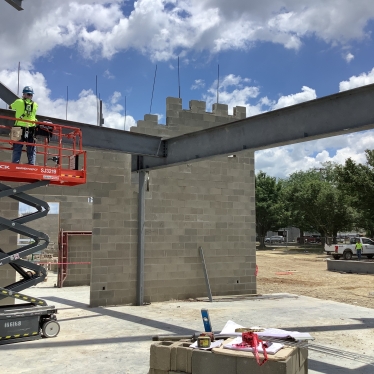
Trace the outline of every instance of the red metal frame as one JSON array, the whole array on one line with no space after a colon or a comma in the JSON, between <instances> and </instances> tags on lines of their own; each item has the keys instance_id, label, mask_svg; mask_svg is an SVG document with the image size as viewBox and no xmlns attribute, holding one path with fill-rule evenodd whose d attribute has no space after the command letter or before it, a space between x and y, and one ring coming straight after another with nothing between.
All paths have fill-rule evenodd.
<instances>
[{"instance_id":1,"label":"red metal frame","mask_svg":"<svg viewBox=\"0 0 374 374\"><path fill-rule=\"evenodd\" d=\"M0 180L16 182L29 182L41 180L48 180L51 184L72 186L86 183L86 171L87 167L86 153L83 149L82 144L82 133L79 128L49 123L34 121L30 121L22 119L22 121L47 126L52 129L51 133L52 137L51 143L44 137L44 143L27 143L14 141L4 137L0 137L0 150L12 151L13 144L35 145L37 148L37 154L43 154L44 161L42 165L17 164L9 162L0 161ZM79 170L75 170L75 160L79 157L83 157L82 165ZM46 164L53 157L58 157L59 163L52 166ZM13 117L0 116L0 119L15 120ZM11 129L9 126L0 125L0 128ZM9 152L9 159L11 159L11 152Z\"/></svg>"},{"instance_id":2,"label":"red metal frame","mask_svg":"<svg viewBox=\"0 0 374 374\"><path fill-rule=\"evenodd\" d=\"M57 287L62 288L65 280L67 276L68 268L68 237L74 235L92 235L92 231L65 231L61 229L59 234L58 253L58 270Z\"/></svg>"}]
</instances>

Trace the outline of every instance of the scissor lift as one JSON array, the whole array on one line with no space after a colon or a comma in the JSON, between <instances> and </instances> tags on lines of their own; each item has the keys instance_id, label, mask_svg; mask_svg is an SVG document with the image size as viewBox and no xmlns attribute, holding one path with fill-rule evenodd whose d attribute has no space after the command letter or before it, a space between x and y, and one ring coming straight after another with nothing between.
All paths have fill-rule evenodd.
<instances>
[{"instance_id":1,"label":"scissor lift","mask_svg":"<svg viewBox=\"0 0 374 374\"><path fill-rule=\"evenodd\" d=\"M0 217L0 232L8 230L29 238L34 242L6 253L0 247L0 266L9 265L18 273L21 279L9 285L0 288L0 300L9 297L17 300L16 304L0 306L0 344L57 336L60 330L56 317L57 309L53 306L48 306L44 300L23 294L22 291L45 280L47 274L44 267L35 263L28 261L25 258L48 247L49 241L48 235L23 225L46 216L50 209L48 203L27 194L30 190L51 184L72 186L86 183L86 153L82 148L82 136L80 128L58 125L53 123L35 122L39 134L35 146L37 147L37 161L43 165L14 164L9 162L0 161L0 181L16 182L11 186L0 183L0 198L10 198L28 205L36 210L32 213L11 219ZM0 149L3 155L11 157L11 151L14 143L21 143L5 138L0 138ZM10 131L10 127L1 124L1 130ZM0 118L14 122L14 118L0 116ZM22 185L18 182L29 182ZM34 145L30 143L22 143L26 145Z\"/></svg>"}]
</instances>

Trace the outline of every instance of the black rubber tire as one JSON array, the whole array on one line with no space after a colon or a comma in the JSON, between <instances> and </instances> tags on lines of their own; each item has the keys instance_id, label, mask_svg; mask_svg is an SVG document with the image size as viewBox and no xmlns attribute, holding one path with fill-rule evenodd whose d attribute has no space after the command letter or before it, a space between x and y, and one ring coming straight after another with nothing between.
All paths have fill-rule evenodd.
<instances>
[{"instance_id":1,"label":"black rubber tire","mask_svg":"<svg viewBox=\"0 0 374 374\"><path fill-rule=\"evenodd\" d=\"M346 250L345 252L344 250L343 257L346 260L352 260L353 254L351 250Z\"/></svg>"},{"instance_id":2,"label":"black rubber tire","mask_svg":"<svg viewBox=\"0 0 374 374\"><path fill-rule=\"evenodd\" d=\"M373 256L371 253L370 255L366 255L366 256L368 259L372 259L373 257Z\"/></svg>"},{"instance_id":3,"label":"black rubber tire","mask_svg":"<svg viewBox=\"0 0 374 374\"><path fill-rule=\"evenodd\" d=\"M54 320L48 320L44 322L42 326L42 332L44 337L49 338L56 337L58 334L60 330L60 326L58 322Z\"/></svg>"},{"instance_id":4,"label":"black rubber tire","mask_svg":"<svg viewBox=\"0 0 374 374\"><path fill-rule=\"evenodd\" d=\"M332 255L333 259L338 260L340 259L340 255Z\"/></svg>"}]
</instances>

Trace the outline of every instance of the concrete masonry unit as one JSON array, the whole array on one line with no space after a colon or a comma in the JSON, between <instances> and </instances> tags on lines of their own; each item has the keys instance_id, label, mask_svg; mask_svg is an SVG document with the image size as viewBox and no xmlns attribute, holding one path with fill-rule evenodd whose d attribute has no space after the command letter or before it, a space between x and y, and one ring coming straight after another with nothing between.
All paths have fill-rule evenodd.
<instances>
[{"instance_id":1,"label":"concrete masonry unit","mask_svg":"<svg viewBox=\"0 0 374 374\"><path fill-rule=\"evenodd\" d=\"M206 296L205 279L198 248L203 248L213 296L256 293L255 261L254 156L253 151L245 151L234 157L220 156L209 160L152 171L149 175L149 188L145 197L145 228L144 302L152 302ZM75 238L70 257L76 261L91 262L91 266L83 265L71 265L67 279L70 285L82 285L90 283L90 306L99 306L133 304L136 300L138 221L138 176L131 172L131 156L120 152L87 148L87 184L74 187L51 186L35 190L35 195L46 201L60 203L60 226L63 230L92 231L92 239ZM158 116L147 114L130 132L167 138L243 119L246 115L244 107L236 107L232 115L228 113L228 105L216 104L211 112L206 112L206 102L193 100L189 102L189 109L182 109L182 100L177 98L166 98L166 125L158 124ZM4 217L16 217L18 213L18 203L0 200L0 209ZM13 250L17 243L15 234L3 231L0 240L1 247L6 251ZM0 270L0 284L13 283L14 272L3 267ZM0 151L0 160L8 156Z\"/></svg>"},{"instance_id":2,"label":"concrete masonry unit","mask_svg":"<svg viewBox=\"0 0 374 374\"><path fill-rule=\"evenodd\" d=\"M190 348L191 341L186 340L177 342L167 341L162 341L153 343L150 348L150 369L148 374L169 374L173 373L188 374L215 374L219 373L232 374L245 374L249 373L256 374L308 374L308 350L299 348L286 348L280 351L275 355L268 355L269 359L263 366L259 366L251 352L242 352L225 349L213 349L213 351L194 349Z\"/></svg>"},{"instance_id":3,"label":"concrete masonry unit","mask_svg":"<svg viewBox=\"0 0 374 374\"><path fill-rule=\"evenodd\" d=\"M332 271L361 274L374 274L374 262L368 262L364 260L359 261L355 260L349 260L351 261L343 260L339 260L327 259L327 270Z\"/></svg>"}]
</instances>

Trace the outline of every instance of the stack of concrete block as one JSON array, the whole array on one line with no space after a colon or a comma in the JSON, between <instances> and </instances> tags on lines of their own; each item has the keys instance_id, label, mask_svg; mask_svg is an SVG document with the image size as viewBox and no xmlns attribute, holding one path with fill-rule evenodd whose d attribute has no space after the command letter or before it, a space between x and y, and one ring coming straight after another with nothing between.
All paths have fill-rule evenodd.
<instances>
[{"instance_id":1,"label":"stack of concrete block","mask_svg":"<svg viewBox=\"0 0 374 374\"><path fill-rule=\"evenodd\" d=\"M288 352L283 359L269 356L269 360L262 366L258 365L252 353L235 351L225 349L209 351L190 348L191 342L181 341L177 342L165 341L152 343L150 350L150 369L148 374L172 374L176 373L183 374L215 374L219 373L232 374L308 374L308 353L307 349L295 348L287 348Z\"/></svg>"},{"instance_id":2,"label":"stack of concrete block","mask_svg":"<svg viewBox=\"0 0 374 374\"><path fill-rule=\"evenodd\" d=\"M192 373L192 357L193 349L190 348L191 342L180 341L178 342L160 341L162 342L156 342L150 346L150 367L149 374L162 374L179 373L188 374Z\"/></svg>"},{"instance_id":3,"label":"stack of concrete block","mask_svg":"<svg viewBox=\"0 0 374 374\"><path fill-rule=\"evenodd\" d=\"M221 116L228 116L228 106L227 104L223 104L215 103L213 106L212 110L214 114Z\"/></svg>"}]
</instances>

